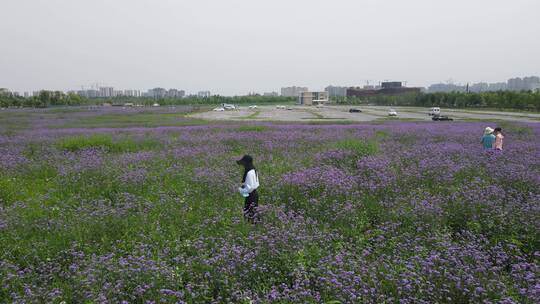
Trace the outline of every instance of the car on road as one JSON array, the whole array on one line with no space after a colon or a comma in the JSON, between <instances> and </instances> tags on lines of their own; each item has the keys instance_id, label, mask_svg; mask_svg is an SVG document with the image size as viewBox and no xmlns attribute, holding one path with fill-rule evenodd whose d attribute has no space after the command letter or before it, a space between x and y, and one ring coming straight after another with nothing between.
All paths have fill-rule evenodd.
<instances>
[{"instance_id":1,"label":"car on road","mask_svg":"<svg viewBox=\"0 0 540 304\"><path fill-rule=\"evenodd\" d=\"M277 104L276 109L286 109L286 107L282 105L278 105Z\"/></svg>"},{"instance_id":2,"label":"car on road","mask_svg":"<svg viewBox=\"0 0 540 304\"><path fill-rule=\"evenodd\" d=\"M226 110L222 107L216 107L218 108L214 108L213 111L218 111L219 112L224 111Z\"/></svg>"},{"instance_id":3,"label":"car on road","mask_svg":"<svg viewBox=\"0 0 540 304\"><path fill-rule=\"evenodd\" d=\"M440 115L440 111L441 112L439 107L432 107L429 112L428 115L432 116L436 115Z\"/></svg>"},{"instance_id":4,"label":"car on road","mask_svg":"<svg viewBox=\"0 0 540 304\"><path fill-rule=\"evenodd\" d=\"M226 110L236 110L236 106L232 104L228 104L224 103L223 105L222 103L222 108L224 108Z\"/></svg>"},{"instance_id":5,"label":"car on road","mask_svg":"<svg viewBox=\"0 0 540 304\"><path fill-rule=\"evenodd\" d=\"M363 111L361 110L356 108L353 108L349 109L349 112L352 113L360 113Z\"/></svg>"},{"instance_id":6,"label":"car on road","mask_svg":"<svg viewBox=\"0 0 540 304\"><path fill-rule=\"evenodd\" d=\"M388 116L393 117L397 117L398 115L399 114L395 111L397 110L391 109L388 111Z\"/></svg>"},{"instance_id":7,"label":"car on road","mask_svg":"<svg viewBox=\"0 0 540 304\"><path fill-rule=\"evenodd\" d=\"M289 106L285 109L289 110L293 110L293 108Z\"/></svg>"},{"instance_id":8,"label":"car on road","mask_svg":"<svg viewBox=\"0 0 540 304\"><path fill-rule=\"evenodd\" d=\"M256 109L259 107L256 105L253 105L249 106L249 109Z\"/></svg>"},{"instance_id":9,"label":"car on road","mask_svg":"<svg viewBox=\"0 0 540 304\"><path fill-rule=\"evenodd\" d=\"M432 120L435 121L452 121L454 120L446 115L433 115Z\"/></svg>"}]
</instances>

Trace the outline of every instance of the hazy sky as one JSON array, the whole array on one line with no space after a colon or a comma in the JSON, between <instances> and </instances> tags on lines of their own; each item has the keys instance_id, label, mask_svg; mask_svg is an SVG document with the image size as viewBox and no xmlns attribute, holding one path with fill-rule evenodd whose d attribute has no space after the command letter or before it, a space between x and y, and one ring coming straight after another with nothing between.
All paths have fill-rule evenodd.
<instances>
[{"instance_id":1,"label":"hazy sky","mask_svg":"<svg viewBox=\"0 0 540 304\"><path fill-rule=\"evenodd\" d=\"M146 89L157 86L184 89L188 92L207 90L225 95L279 90L282 86L301 85L318 91L328 85L364 85L366 81L399 80L408 81L409 86L422 86L451 79L459 83L483 81L491 82L504 81L512 76L540 75L540 0L252 0L0 0L0 86L23 92L41 88L58 89L78 89L96 82L118 88Z\"/></svg>"}]
</instances>

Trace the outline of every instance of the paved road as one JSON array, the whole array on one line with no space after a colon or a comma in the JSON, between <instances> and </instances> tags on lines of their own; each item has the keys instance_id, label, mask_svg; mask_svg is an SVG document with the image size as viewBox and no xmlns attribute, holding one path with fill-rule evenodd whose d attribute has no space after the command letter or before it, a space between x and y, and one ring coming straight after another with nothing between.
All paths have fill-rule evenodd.
<instances>
[{"instance_id":1,"label":"paved road","mask_svg":"<svg viewBox=\"0 0 540 304\"><path fill-rule=\"evenodd\" d=\"M510 112L481 111L475 110L464 110L446 109L442 108L440 112L444 115L448 115L455 119L466 119L489 120L503 120L508 121L531 122L540 122L540 114L532 113ZM408 112L427 116L428 110L427 108L420 108L414 107L406 108L400 107L397 111Z\"/></svg>"},{"instance_id":2,"label":"paved road","mask_svg":"<svg viewBox=\"0 0 540 304\"><path fill-rule=\"evenodd\" d=\"M306 106L291 106L290 109L278 109L274 106L259 106L258 109L249 109L246 107L240 107L239 110L231 111L217 112L213 111L198 113L191 115L193 117L211 120L274 121L355 121L362 122L378 120L400 120L398 119L424 121L431 120L427 108L411 107L398 107L394 108L399 114L399 118L389 118L387 112L392 107L382 106L333 106L329 105L321 108ZM440 112L444 115L448 115L456 120L469 120L473 119L484 120L499 120L525 122L540 122L540 114L509 112L479 111L473 110L452 110L443 108ZM362 113L349 113L349 108L357 108L362 110Z\"/></svg>"}]
</instances>

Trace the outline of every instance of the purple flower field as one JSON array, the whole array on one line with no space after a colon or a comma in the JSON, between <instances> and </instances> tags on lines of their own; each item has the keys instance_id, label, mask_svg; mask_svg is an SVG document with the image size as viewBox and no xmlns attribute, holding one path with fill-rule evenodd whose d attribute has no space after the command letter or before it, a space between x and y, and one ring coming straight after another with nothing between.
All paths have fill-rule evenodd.
<instances>
[{"instance_id":1,"label":"purple flower field","mask_svg":"<svg viewBox=\"0 0 540 304\"><path fill-rule=\"evenodd\" d=\"M53 120L41 119L11 131L7 125L0 126L0 303L524 303L540 303L540 124L504 124L505 151L484 151L479 142L484 127L497 124L473 122L439 123L396 122L381 124L327 125L251 123L148 127L84 128L59 128ZM245 153L253 154L260 177L260 223L250 224L242 218L243 199L235 190L241 179L241 169L233 162Z\"/></svg>"}]
</instances>

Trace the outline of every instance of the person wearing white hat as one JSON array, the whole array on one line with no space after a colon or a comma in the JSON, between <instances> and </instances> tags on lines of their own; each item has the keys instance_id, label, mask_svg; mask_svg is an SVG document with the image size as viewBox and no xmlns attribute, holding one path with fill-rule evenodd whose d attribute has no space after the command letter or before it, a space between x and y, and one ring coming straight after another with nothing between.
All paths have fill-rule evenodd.
<instances>
[{"instance_id":1,"label":"person wearing white hat","mask_svg":"<svg viewBox=\"0 0 540 304\"><path fill-rule=\"evenodd\" d=\"M487 150L493 149L493 146L496 139L497 138L493 135L494 129L489 127L486 127L484 131L484 134L482 138L481 139L481 144L482 144L484 149Z\"/></svg>"}]
</instances>

